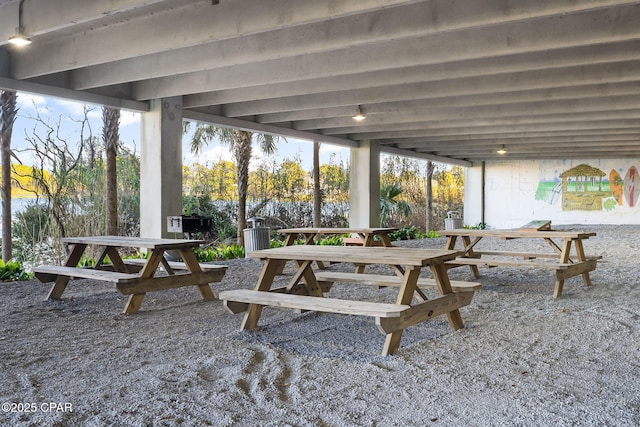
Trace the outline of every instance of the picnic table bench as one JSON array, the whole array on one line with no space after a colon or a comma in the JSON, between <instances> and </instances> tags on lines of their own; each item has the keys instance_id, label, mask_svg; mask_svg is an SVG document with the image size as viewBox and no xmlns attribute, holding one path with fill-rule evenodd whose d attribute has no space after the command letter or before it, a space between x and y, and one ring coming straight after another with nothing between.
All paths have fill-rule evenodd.
<instances>
[{"instance_id":1,"label":"picnic table bench","mask_svg":"<svg viewBox=\"0 0 640 427\"><path fill-rule=\"evenodd\" d=\"M455 249L459 238L462 244L461 255L454 260L448 261L447 265L451 268L462 266L469 266L474 277L479 278L478 266L489 267L526 267L552 270L555 277L554 298L561 297L565 280L571 277L581 275L585 287L591 284L589 272L595 270L597 262L602 256L586 256L584 250L583 241L597 234L592 232L552 230L525 230L521 229L507 230L492 230L456 229L452 230L439 231L441 235L447 237L447 242L445 248L451 250ZM481 249L476 249L479 242L487 237L502 240L529 239L541 239L551 248L551 252L528 252Z\"/></svg>"},{"instance_id":2,"label":"picnic table bench","mask_svg":"<svg viewBox=\"0 0 640 427\"><path fill-rule=\"evenodd\" d=\"M469 304L478 285L466 286L465 291L454 292L444 263L455 258L457 251L402 248L322 246L311 245L299 245L249 252L248 256L263 260L263 265L255 290L242 289L221 292L219 296L231 313L245 313L241 329L256 329L263 306L270 306L374 317L378 329L386 336L382 354L387 355L396 352L399 346L403 330L412 325L446 313L452 330L457 330L464 326L458 309ZM325 298L324 294L330 290L333 281L340 281L341 277L328 275L334 273L314 272L310 265L317 260L348 262L359 264L385 264L393 267L397 275L386 279L388 286L398 286L398 293L395 303L383 303L330 298ZM433 285L441 295L433 299L427 300L418 287L420 271L424 267L430 267L434 277ZM298 269L286 287L271 289L275 277L286 261L294 261ZM359 278L370 278L369 275L350 273ZM418 303L413 302L415 296Z\"/></svg>"},{"instance_id":3,"label":"picnic table bench","mask_svg":"<svg viewBox=\"0 0 640 427\"><path fill-rule=\"evenodd\" d=\"M74 245L64 265L41 265L33 269L34 275L42 282L55 282L46 299L61 299L68 283L73 279L90 279L113 283L122 294L129 296L124 310L125 314L138 311L146 293L150 292L187 286L197 286L203 300L215 300L216 298L210 287L210 283L221 281L226 271L226 266L207 265L204 269L198 262L193 252L193 248L198 246L204 241L196 240L168 239L156 239L116 236L63 237L62 242ZM145 248L151 251L147 259L138 261L130 260L124 261L117 250L122 247L135 248ZM104 247L93 267L77 267L88 245L96 245ZM178 251L184 263L169 262L164 258L164 253L169 250ZM155 275L161 262L168 275ZM176 274L174 269L183 270L182 274Z\"/></svg>"}]
</instances>

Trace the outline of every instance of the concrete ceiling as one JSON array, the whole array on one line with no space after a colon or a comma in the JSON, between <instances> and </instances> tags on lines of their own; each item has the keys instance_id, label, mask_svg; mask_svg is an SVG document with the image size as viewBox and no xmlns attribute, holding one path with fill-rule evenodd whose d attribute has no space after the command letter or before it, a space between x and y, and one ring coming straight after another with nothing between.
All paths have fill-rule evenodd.
<instances>
[{"instance_id":1,"label":"concrete ceiling","mask_svg":"<svg viewBox=\"0 0 640 427\"><path fill-rule=\"evenodd\" d=\"M380 141L383 151L466 165L471 161L509 159L640 157L640 1L605 0L443 0L405 1L393 0L207 0L23 0L22 24L34 43L19 49L5 43L18 25L19 0L0 0L0 88L26 91L145 111L149 99L183 96L185 118L339 144L357 145L360 140ZM368 118L360 123L352 119L359 106ZM503 144L508 153L500 157L495 151Z\"/></svg>"}]
</instances>

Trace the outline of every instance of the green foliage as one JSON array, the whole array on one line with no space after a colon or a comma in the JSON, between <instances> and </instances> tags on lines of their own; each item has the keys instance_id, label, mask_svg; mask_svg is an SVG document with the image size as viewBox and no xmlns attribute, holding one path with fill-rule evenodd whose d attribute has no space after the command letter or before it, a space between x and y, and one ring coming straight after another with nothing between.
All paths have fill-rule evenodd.
<instances>
[{"instance_id":1,"label":"green foliage","mask_svg":"<svg viewBox=\"0 0 640 427\"><path fill-rule=\"evenodd\" d=\"M196 258L199 262L211 262L219 260L225 260L244 257L245 255L245 251L243 247L235 244L224 244L216 248L196 248L194 251Z\"/></svg>"},{"instance_id":2,"label":"green foliage","mask_svg":"<svg viewBox=\"0 0 640 427\"><path fill-rule=\"evenodd\" d=\"M23 266L20 262L12 259L6 262L0 260L0 281L21 281L30 280L33 278L33 274L26 271Z\"/></svg>"},{"instance_id":3,"label":"green foliage","mask_svg":"<svg viewBox=\"0 0 640 427\"><path fill-rule=\"evenodd\" d=\"M403 192L402 188L396 183L381 186L380 203L380 222L382 226L386 225L389 218L393 215L405 218L409 216L411 212L411 206L405 201L400 198Z\"/></svg>"},{"instance_id":4,"label":"green foliage","mask_svg":"<svg viewBox=\"0 0 640 427\"><path fill-rule=\"evenodd\" d=\"M430 230L429 232L425 233L424 238L437 238L442 237L434 230Z\"/></svg>"},{"instance_id":5,"label":"green foliage","mask_svg":"<svg viewBox=\"0 0 640 427\"><path fill-rule=\"evenodd\" d=\"M328 236L321 239L317 241L316 242L317 245L340 246L344 245L343 238L344 237L348 237L348 235L331 235L333 236Z\"/></svg>"},{"instance_id":6,"label":"green foliage","mask_svg":"<svg viewBox=\"0 0 640 427\"><path fill-rule=\"evenodd\" d=\"M284 246L284 242L276 239L272 239L270 242L270 248L277 248L282 247Z\"/></svg>"},{"instance_id":7,"label":"green foliage","mask_svg":"<svg viewBox=\"0 0 640 427\"><path fill-rule=\"evenodd\" d=\"M608 211L610 211L614 209L618 206L618 202L613 198L608 198L604 201L603 205L604 209Z\"/></svg>"},{"instance_id":8,"label":"green foliage","mask_svg":"<svg viewBox=\"0 0 640 427\"><path fill-rule=\"evenodd\" d=\"M486 229L486 223L484 223L480 222L482 223L477 223L477 224L472 226L466 225L465 224L463 228L468 229L475 229L482 230Z\"/></svg>"},{"instance_id":9,"label":"green foliage","mask_svg":"<svg viewBox=\"0 0 640 427\"><path fill-rule=\"evenodd\" d=\"M405 240L420 239L428 237L433 237L428 234L421 231L415 226L407 226L389 234L389 238L393 241L398 240Z\"/></svg>"}]
</instances>

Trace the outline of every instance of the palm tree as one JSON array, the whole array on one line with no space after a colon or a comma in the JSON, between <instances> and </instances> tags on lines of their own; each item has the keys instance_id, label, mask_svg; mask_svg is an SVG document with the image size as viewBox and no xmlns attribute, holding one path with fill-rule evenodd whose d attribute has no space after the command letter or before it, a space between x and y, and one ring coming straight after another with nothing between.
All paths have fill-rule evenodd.
<instances>
[{"instance_id":1,"label":"palm tree","mask_svg":"<svg viewBox=\"0 0 640 427\"><path fill-rule=\"evenodd\" d=\"M397 211L401 216L406 217L410 215L411 211L409 204L405 201L398 200L397 198L403 191L399 185L394 183L390 185L385 185L381 187L380 202L380 220L381 226L385 226L389 217L392 212Z\"/></svg>"},{"instance_id":2,"label":"palm tree","mask_svg":"<svg viewBox=\"0 0 640 427\"><path fill-rule=\"evenodd\" d=\"M320 186L319 155L320 142L314 140L313 145L313 200L314 198L313 205L313 223L314 227L321 227L321 215L322 195Z\"/></svg>"},{"instance_id":3,"label":"palm tree","mask_svg":"<svg viewBox=\"0 0 640 427\"><path fill-rule=\"evenodd\" d=\"M11 144L13 125L17 115L17 92L0 91L0 138L2 175L1 182L2 214L2 259L6 261L12 258L11 212L11 156L16 156L11 150Z\"/></svg>"},{"instance_id":4,"label":"palm tree","mask_svg":"<svg viewBox=\"0 0 640 427\"><path fill-rule=\"evenodd\" d=\"M238 211L237 213L238 221L237 242L239 246L244 246L244 237L243 230L246 226L246 205L249 171L249 165L252 155L252 145L254 134L251 132L229 128L217 127L210 125L198 124L191 140L191 151L196 154L200 153L203 146L216 139L230 147L236 162L237 170ZM256 140L264 153L269 155L276 151L276 145L278 138L271 135L261 134L255 134Z\"/></svg>"},{"instance_id":5,"label":"palm tree","mask_svg":"<svg viewBox=\"0 0 640 427\"><path fill-rule=\"evenodd\" d=\"M435 168L434 163L430 159L427 163L426 174L427 175L426 180L426 231L428 232L433 229L433 192L432 179Z\"/></svg>"},{"instance_id":6,"label":"palm tree","mask_svg":"<svg viewBox=\"0 0 640 427\"><path fill-rule=\"evenodd\" d=\"M102 107L103 123L103 137L105 149L106 177L106 232L110 235L118 235L117 206L117 152L119 140L119 132L120 110L107 107Z\"/></svg>"}]
</instances>

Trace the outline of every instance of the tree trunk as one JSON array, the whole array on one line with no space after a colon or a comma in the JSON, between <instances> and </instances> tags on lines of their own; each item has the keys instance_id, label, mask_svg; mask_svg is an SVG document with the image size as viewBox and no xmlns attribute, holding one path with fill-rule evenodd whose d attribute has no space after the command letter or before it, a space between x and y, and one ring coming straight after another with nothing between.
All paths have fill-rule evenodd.
<instances>
[{"instance_id":1,"label":"tree trunk","mask_svg":"<svg viewBox=\"0 0 640 427\"><path fill-rule=\"evenodd\" d=\"M433 227L433 214L432 207L433 209L432 192L432 178L434 170L434 165L432 161L428 161L427 164L426 192L426 232L430 232Z\"/></svg>"},{"instance_id":2,"label":"tree trunk","mask_svg":"<svg viewBox=\"0 0 640 427\"><path fill-rule=\"evenodd\" d=\"M245 131L234 130L234 154L237 165L237 175L238 207L238 217L237 244L244 247L244 235L243 231L246 226L246 206L248 185L249 165L252 153L252 133Z\"/></svg>"},{"instance_id":3,"label":"tree trunk","mask_svg":"<svg viewBox=\"0 0 640 427\"><path fill-rule=\"evenodd\" d=\"M5 262L12 258L12 250L11 215L12 211L11 204L11 142L13 126L17 113L16 105L17 101L17 92L0 91L0 139L2 176L1 180L2 216L2 258Z\"/></svg>"},{"instance_id":4,"label":"tree trunk","mask_svg":"<svg viewBox=\"0 0 640 427\"><path fill-rule=\"evenodd\" d=\"M119 130L120 110L106 107L102 107L103 117L103 137L105 150L106 176L106 233L109 235L118 235L117 191L117 151L119 140Z\"/></svg>"},{"instance_id":5,"label":"tree trunk","mask_svg":"<svg viewBox=\"0 0 640 427\"><path fill-rule=\"evenodd\" d=\"M320 143L314 140L313 147L313 196L314 200L313 221L313 227L321 227L321 211L322 197L320 187L320 172L319 168L320 164L319 159L319 153Z\"/></svg>"}]
</instances>

